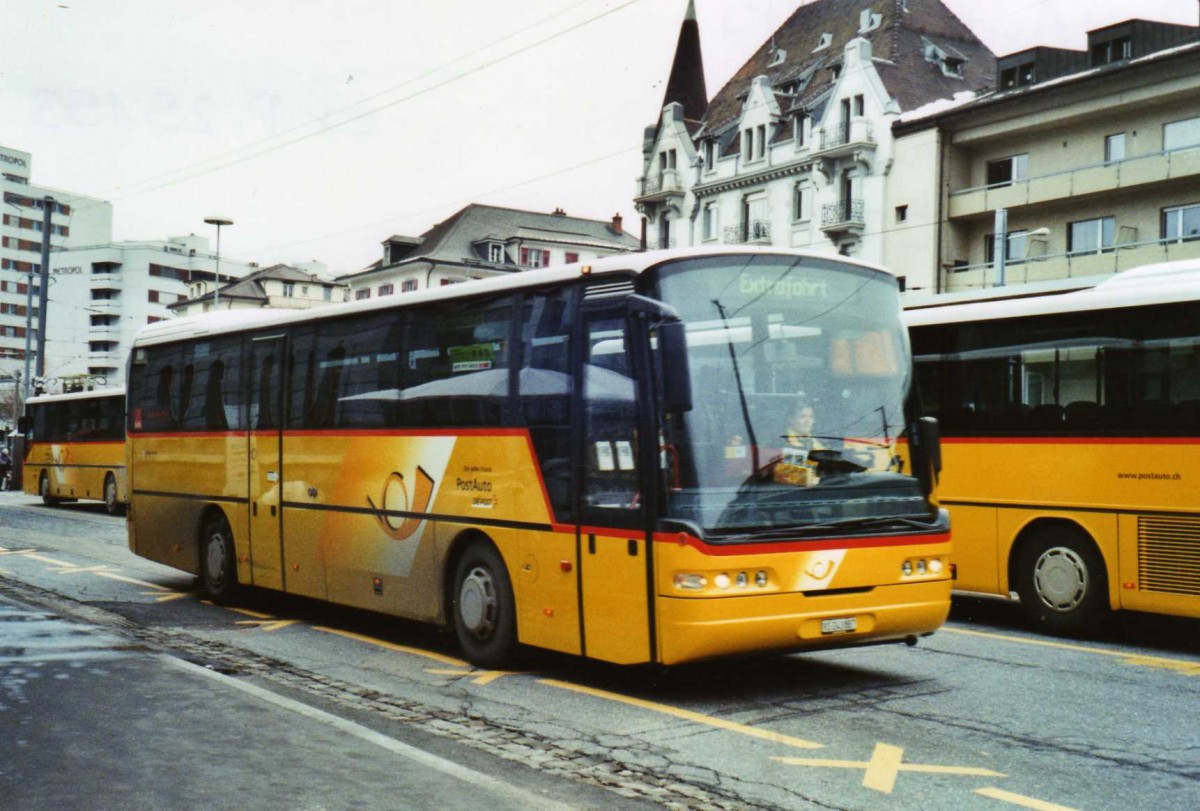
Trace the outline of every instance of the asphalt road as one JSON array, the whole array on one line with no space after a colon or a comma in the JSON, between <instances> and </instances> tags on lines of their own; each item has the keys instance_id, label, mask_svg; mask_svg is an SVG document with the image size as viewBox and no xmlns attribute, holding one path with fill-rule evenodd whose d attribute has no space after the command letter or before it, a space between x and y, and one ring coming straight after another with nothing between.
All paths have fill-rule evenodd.
<instances>
[{"instance_id":1,"label":"asphalt road","mask_svg":"<svg viewBox=\"0 0 1200 811\"><path fill-rule=\"evenodd\" d=\"M382 804L413 808L558 804L575 807L930 809L1200 808L1200 623L1144 616L1128 617L1110 639L1081 643L1038 636L1022 628L1015 606L990 600L960 599L948 627L914 648L892 646L694 665L664 673L595 665L560 656L531 655L521 672L482 672L460 661L450 641L429 627L261 592L225 609L200 601L189 576L134 557L126 550L123 522L82 504L50 509L19 493L0 496L0 615L0 738L25 742L0 754L0 796L19 798L19 808L218 807L354 808ZM41 624L73 654L51 661L10 629ZM35 619L3 622L8 613Z\"/></svg>"}]
</instances>

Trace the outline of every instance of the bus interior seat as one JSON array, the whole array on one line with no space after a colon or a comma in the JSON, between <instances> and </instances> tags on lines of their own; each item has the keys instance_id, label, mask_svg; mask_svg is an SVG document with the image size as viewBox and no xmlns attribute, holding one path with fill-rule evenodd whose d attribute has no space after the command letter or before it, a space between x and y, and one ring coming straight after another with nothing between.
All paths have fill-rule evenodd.
<instances>
[{"instance_id":1,"label":"bus interior seat","mask_svg":"<svg viewBox=\"0 0 1200 811\"><path fill-rule=\"evenodd\" d=\"M1073 432L1084 433L1093 431L1100 427L1101 421L1101 409L1098 403L1090 401L1075 401L1068 404L1064 410L1064 420L1067 428Z\"/></svg>"},{"instance_id":2,"label":"bus interior seat","mask_svg":"<svg viewBox=\"0 0 1200 811\"><path fill-rule=\"evenodd\" d=\"M1044 404L1033 407L1029 415L1029 427L1034 429L1045 430L1061 429L1064 425L1064 409L1056 404Z\"/></svg>"}]
</instances>

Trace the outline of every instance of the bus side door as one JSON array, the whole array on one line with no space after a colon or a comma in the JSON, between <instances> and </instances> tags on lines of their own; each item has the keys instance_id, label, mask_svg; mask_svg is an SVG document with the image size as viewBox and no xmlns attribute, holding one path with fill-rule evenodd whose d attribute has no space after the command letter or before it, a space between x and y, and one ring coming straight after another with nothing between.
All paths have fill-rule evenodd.
<instances>
[{"instance_id":1,"label":"bus side door","mask_svg":"<svg viewBox=\"0 0 1200 811\"><path fill-rule=\"evenodd\" d=\"M248 409L248 494L250 510L249 531L252 583L257 586L278 589L283 589L282 552L282 449L284 338L278 335L253 338L250 343L250 363Z\"/></svg>"},{"instance_id":2,"label":"bus side door","mask_svg":"<svg viewBox=\"0 0 1200 811\"><path fill-rule=\"evenodd\" d=\"M575 377L581 387L581 443L578 457L581 469L579 558L584 652L587 656L624 665L652 661L648 551L639 481L636 379L634 375L625 310L606 307L585 310L581 373Z\"/></svg>"}]
</instances>

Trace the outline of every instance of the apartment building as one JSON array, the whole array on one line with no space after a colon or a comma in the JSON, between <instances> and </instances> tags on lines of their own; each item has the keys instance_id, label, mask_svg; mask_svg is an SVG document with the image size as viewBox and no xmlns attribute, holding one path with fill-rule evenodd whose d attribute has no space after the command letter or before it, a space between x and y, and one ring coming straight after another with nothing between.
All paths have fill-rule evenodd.
<instances>
[{"instance_id":1,"label":"apartment building","mask_svg":"<svg viewBox=\"0 0 1200 811\"><path fill-rule=\"evenodd\" d=\"M909 257L930 271L921 284L930 292L970 295L1011 295L1018 284L1023 293L1079 288L1138 265L1200 256L1200 28L1133 19L1089 31L1086 51L1037 47L998 59L992 92L899 120L893 127L896 163L906 181L890 186L887 204L893 211L906 206L909 228L889 233L886 254Z\"/></svg>"},{"instance_id":2,"label":"apartment building","mask_svg":"<svg viewBox=\"0 0 1200 811\"><path fill-rule=\"evenodd\" d=\"M895 209L886 205L886 190L895 172L891 126L904 112L965 93L972 96L993 82L996 61L989 49L940 0L817 0L800 6L711 100L707 99L695 6L689 2L658 122L645 131L643 172L634 195L650 248L749 243L807 248L844 254L886 263L884 235L894 226ZM905 256L891 266L902 277L915 273Z\"/></svg>"},{"instance_id":3,"label":"apartment building","mask_svg":"<svg viewBox=\"0 0 1200 811\"><path fill-rule=\"evenodd\" d=\"M49 245L53 262L62 252L84 245L110 242L112 237L112 206L108 202L84 195L32 184L32 153L0 146L0 192L2 199L0 222L0 380L15 381L23 376L28 356L31 373L36 372L37 331L40 327L39 299L44 227L49 212Z\"/></svg>"},{"instance_id":4,"label":"apartment building","mask_svg":"<svg viewBox=\"0 0 1200 811\"><path fill-rule=\"evenodd\" d=\"M211 287L216 275L216 258L206 237L190 235L160 241L110 242L76 247L51 254L46 351L47 390L58 391L65 380L102 379L109 385L123 385L128 348L140 327L174 316L171 306L190 298L199 287ZM220 259L221 280L231 281L256 270L255 266L223 255Z\"/></svg>"},{"instance_id":5,"label":"apartment building","mask_svg":"<svg viewBox=\"0 0 1200 811\"><path fill-rule=\"evenodd\" d=\"M208 284L193 285L194 296L167 306L175 316L183 316L206 312L216 309L307 309L345 301L348 289L346 285L324 277L324 264L307 262L305 268L281 264L254 271L245 277L222 286L219 292L206 292Z\"/></svg>"}]
</instances>

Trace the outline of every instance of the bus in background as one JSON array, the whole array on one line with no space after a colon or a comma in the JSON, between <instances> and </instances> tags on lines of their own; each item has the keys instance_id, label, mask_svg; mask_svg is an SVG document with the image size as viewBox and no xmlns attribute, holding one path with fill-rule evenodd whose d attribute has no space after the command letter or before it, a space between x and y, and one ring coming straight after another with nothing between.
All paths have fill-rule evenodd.
<instances>
[{"instance_id":1,"label":"bus in background","mask_svg":"<svg viewBox=\"0 0 1200 811\"><path fill-rule=\"evenodd\" d=\"M1200 618L1200 390L1200 264L1189 262L1133 268L1088 290L1029 298L935 306L907 311L918 385L926 412L937 417L944 437L944 472L938 491L955 524L956 589L1017 597L1032 624L1059 635L1084 636L1100 633L1111 610L1123 609Z\"/></svg>"},{"instance_id":2,"label":"bus in background","mask_svg":"<svg viewBox=\"0 0 1200 811\"><path fill-rule=\"evenodd\" d=\"M128 500L126 478L125 427L124 413L126 393L122 387L66 394L37 396L29 399L19 429L25 436L23 491L32 495L40 495L46 505L84 499L103 501L106 511L112 515L123 514Z\"/></svg>"},{"instance_id":3,"label":"bus in background","mask_svg":"<svg viewBox=\"0 0 1200 811\"><path fill-rule=\"evenodd\" d=\"M920 420L909 397L911 366L895 277L879 268L836 258L776 250L728 249L630 254L404 295L296 312L213 313L146 326L132 346L128 383L131 551L199 576L206 592L219 601L246 584L452 627L468 661L498 668L523 644L623 664L670 664L730 654L916 640L941 626L950 610L949 529L935 500L936 426ZM787 439L788 415L802 390L817 408L818 448Z\"/></svg>"}]
</instances>

